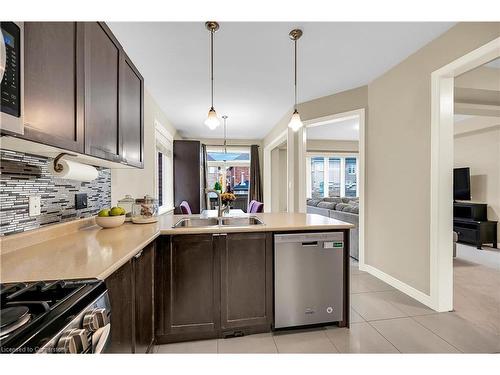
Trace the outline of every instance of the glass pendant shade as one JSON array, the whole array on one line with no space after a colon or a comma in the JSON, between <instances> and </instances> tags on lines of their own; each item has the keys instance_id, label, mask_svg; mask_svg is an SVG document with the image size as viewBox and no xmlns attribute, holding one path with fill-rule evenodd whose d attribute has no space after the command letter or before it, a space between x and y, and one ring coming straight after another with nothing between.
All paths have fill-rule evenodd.
<instances>
[{"instance_id":1,"label":"glass pendant shade","mask_svg":"<svg viewBox=\"0 0 500 375\"><path fill-rule=\"evenodd\" d=\"M288 125L289 128L296 132L297 131L303 126L303 124L301 120L300 115L296 109L295 109L292 116L290 121Z\"/></svg>"},{"instance_id":2,"label":"glass pendant shade","mask_svg":"<svg viewBox=\"0 0 500 375\"><path fill-rule=\"evenodd\" d=\"M204 123L210 130L214 130L215 129L220 125L220 121L214 108L212 106L210 110L209 110L207 118Z\"/></svg>"}]
</instances>

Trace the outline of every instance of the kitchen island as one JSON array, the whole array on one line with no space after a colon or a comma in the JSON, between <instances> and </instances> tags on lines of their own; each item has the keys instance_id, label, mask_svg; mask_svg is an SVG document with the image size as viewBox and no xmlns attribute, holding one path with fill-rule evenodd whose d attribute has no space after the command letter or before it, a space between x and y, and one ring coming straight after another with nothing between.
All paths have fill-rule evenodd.
<instances>
[{"instance_id":1,"label":"kitchen island","mask_svg":"<svg viewBox=\"0 0 500 375\"><path fill-rule=\"evenodd\" d=\"M205 225L173 227L182 219L200 219L200 215L162 215L157 223L136 225L128 223L114 229L102 229L94 225L91 219L77 223L58 226L2 238L1 283L47 280L87 279L94 278L105 280L111 301L112 317L112 340L110 352L147 352L153 342L162 343L216 337L223 337L269 331L273 328L273 283L274 235L282 233L341 232L346 246L343 259L343 318L339 325L348 326L348 234L351 224L318 215L294 213L263 213L254 215L264 224L250 225Z\"/></svg>"}]
</instances>

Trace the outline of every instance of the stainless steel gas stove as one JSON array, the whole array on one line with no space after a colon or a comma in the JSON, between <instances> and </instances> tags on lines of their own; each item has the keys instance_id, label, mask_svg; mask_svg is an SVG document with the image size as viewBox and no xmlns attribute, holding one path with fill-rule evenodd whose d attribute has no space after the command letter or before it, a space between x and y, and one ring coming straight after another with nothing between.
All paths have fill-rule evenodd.
<instances>
[{"instance_id":1,"label":"stainless steel gas stove","mask_svg":"<svg viewBox=\"0 0 500 375\"><path fill-rule=\"evenodd\" d=\"M73 280L69 281L46 281L25 283L5 284L0 285L1 304L0 319L0 353L100 353L104 351L110 338L110 305L107 291L104 282L96 280Z\"/></svg>"}]
</instances>

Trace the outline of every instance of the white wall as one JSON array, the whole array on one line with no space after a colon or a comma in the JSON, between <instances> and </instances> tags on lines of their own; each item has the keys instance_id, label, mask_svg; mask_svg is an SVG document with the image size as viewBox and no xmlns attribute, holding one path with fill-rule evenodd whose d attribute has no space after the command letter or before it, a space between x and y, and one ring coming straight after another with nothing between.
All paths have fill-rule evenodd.
<instances>
[{"instance_id":1,"label":"white wall","mask_svg":"<svg viewBox=\"0 0 500 375\"><path fill-rule=\"evenodd\" d=\"M299 111L303 121L338 113L367 107L365 142L366 154L365 175L365 198L366 202L365 227L365 263L382 274L422 293L430 295L430 229L431 103L431 73L454 60L500 36L500 23L467 22L458 24L442 35L366 86L299 104ZM286 127L291 113L289 110L264 139L264 145L270 144Z\"/></svg>"},{"instance_id":2,"label":"white wall","mask_svg":"<svg viewBox=\"0 0 500 375\"><path fill-rule=\"evenodd\" d=\"M462 132L456 132L454 140L454 167L471 167L471 197L473 202L488 203L488 220L499 221L500 215L500 118L490 118L490 120L496 120L496 124L485 128L481 128L481 118L473 118L466 121L472 128L476 122L479 129ZM497 226L497 230L498 238L500 238L500 226Z\"/></svg>"},{"instance_id":3,"label":"white wall","mask_svg":"<svg viewBox=\"0 0 500 375\"><path fill-rule=\"evenodd\" d=\"M271 182L272 195L271 210L273 212L287 212L287 149L283 147L276 147L271 152Z\"/></svg>"},{"instance_id":4,"label":"white wall","mask_svg":"<svg viewBox=\"0 0 500 375\"><path fill-rule=\"evenodd\" d=\"M147 194L155 197L155 160L156 154L155 131L155 120L162 124L173 138L178 138L177 131L171 124L152 96L145 89L144 96L144 169L112 169L111 180L111 193L112 205L116 205L117 201L122 198L127 194L131 194L134 198L141 197ZM170 180L174 179L171 176Z\"/></svg>"},{"instance_id":5,"label":"white wall","mask_svg":"<svg viewBox=\"0 0 500 375\"><path fill-rule=\"evenodd\" d=\"M331 140L317 140L307 139L307 152L348 152L357 153L359 149L359 141Z\"/></svg>"},{"instance_id":6,"label":"white wall","mask_svg":"<svg viewBox=\"0 0 500 375\"><path fill-rule=\"evenodd\" d=\"M368 107L368 86L363 86L299 104L298 107L302 120L306 121ZM299 211L300 206L299 181L299 175L298 171L299 159L298 153L300 140L297 132L292 137L288 137L288 153L289 165L294 167L294 171L289 171L290 175L286 178L290 179L293 188L289 190L289 202L293 202L293 211ZM289 110L270 131L263 140L264 147L272 143L284 131L288 129L288 123L293 110ZM262 174L266 175L269 173L265 172ZM292 205L287 206L292 208Z\"/></svg>"},{"instance_id":7,"label":"white wall","mask_svg":"<svg viewBox=\"0 0 500 375\"><path fill-rule=\"evenodd\" d=\"M279 212L287 212L287 203L288 205L287 198L287 150L287 148L279 149L279 170L278 172L280 191L278 195L279 197Z\"/></svg>"},{"instance_id":8,"label":"white wall","mask_svg":"<svg viewBox=\"0 0 500 375\"><path fill-rule=\"evenodd\" d=\"M458 24L371 83L368 88L369 110L366 132L366 200L365 263L414 289L425 294L430 295L430 224L431 204L430 200L431 184L430 178L431 156L431 73L462 56L494 39L500 35L500 23L468 23Z\"/></svg>"}]
</instances>

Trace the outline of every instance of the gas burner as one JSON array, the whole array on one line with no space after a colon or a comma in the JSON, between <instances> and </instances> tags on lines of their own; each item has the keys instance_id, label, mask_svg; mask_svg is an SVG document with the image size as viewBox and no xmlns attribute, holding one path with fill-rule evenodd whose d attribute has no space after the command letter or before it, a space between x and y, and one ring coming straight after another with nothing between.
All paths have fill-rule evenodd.
<instances>
[{"instance_id":1,"label":"gas burner","mask_svg":"<svg viewBox=\"0 0 500 375\"><path fill-rule=\"evenodd\" d=\"M8 307L0 309L0 337L3 338L20 327L24 325L30 321L31 316L29 313L29 308L25 306L16 306L12 307Z\"/></svg>"}]
</instances>

